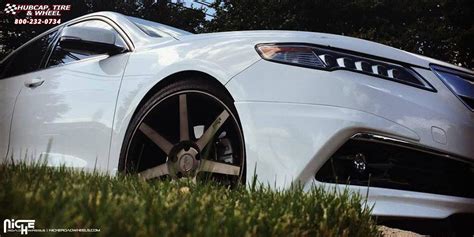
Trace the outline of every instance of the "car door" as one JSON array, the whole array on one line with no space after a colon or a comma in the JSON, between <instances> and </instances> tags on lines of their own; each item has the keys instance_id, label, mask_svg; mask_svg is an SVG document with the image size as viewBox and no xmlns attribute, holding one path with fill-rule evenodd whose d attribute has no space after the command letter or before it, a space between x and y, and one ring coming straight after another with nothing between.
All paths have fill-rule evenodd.
<instances>
[{"instance_id":1,"label":"car door","mask_svg":"<svg viewBox=\"0 0 474 237\"><path fill-rule=\"evenodd\" d=\"M7 154L9 145L11 123L14 109L15 101L20 92L26 83L33 82L34 78L44 59L50 45L57 35L57 30L51 30L39 36L30 42L27 43L16 51L2 62L0 72L0 160L7 158Z\"/></svg>"},{"instance_id":2,"label":"car door","mask_svg":"<svg viewBox=\"0 0 474 237\"><path fill-rule=\"evenodd\" d=\"M16 160L25 158L46 161L48 165L54 166L62 165L89 169L102 168L107 168L109 150L116 100L129 53L124 53L112 56L96 53L92 50L81 52L73 52L62 48L56 43L46 64L45 69L35 74L36 78L44 82L40 85L22 89L17 99L12 124L11 147L11 154ZM126 44L110 23L99 19L85 21L65 27L93 27L104 28L115 32L121 44Z\"/></svg>"}]
</instances>

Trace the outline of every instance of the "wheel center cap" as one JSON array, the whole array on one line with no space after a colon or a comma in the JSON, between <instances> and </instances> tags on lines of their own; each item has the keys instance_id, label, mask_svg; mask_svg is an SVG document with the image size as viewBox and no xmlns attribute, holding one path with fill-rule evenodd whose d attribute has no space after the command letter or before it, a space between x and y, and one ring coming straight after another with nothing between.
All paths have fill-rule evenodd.
<instances>
[{"instance_id":1,"label":"wheel center cap","mask_svg":"<svg viewBox=\"0 0 474 237\"><path fill-rule=\"evenodd\" d=\"M196 175L196 173L200 163L199 158L199 153L195 148L191 147L187 149L183 148L179 148L178 152L170 158L167 162L170 175L174 177L180 177L184 176L188 177Z\"/></svg>"},{"instance_id":2,"label":"wheel center cap","mask_svg":"<svg viewBox=\"0 0 474 237\"><path fill-rule=\"evenodd\" d=\"M179 165L182 171L187 172L191 171L194 168L195 164L195 159L192 155L185 153L187 154L183 154L179 159Z\"/></svg>"}]
</instances>

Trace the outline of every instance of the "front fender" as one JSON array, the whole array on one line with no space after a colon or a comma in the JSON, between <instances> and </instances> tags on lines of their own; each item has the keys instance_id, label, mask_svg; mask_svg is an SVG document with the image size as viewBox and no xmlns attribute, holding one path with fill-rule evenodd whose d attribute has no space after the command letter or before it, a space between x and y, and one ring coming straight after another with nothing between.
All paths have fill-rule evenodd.
<instances>
[{"instance_id":1,"label":"front fender","mask_svg":"<svg viewBox=\"0 0 474 237\"><path fill-rule=\"evenodd\" d=\"M141 102L150 90L162 80L177 73L185 71L197 71L208 75L216 79L224 85L234 76L256 62L260 60L260 58L254 49L254 43L243 40L230 40L223 42L198 42L194 44L184 42L174 45L135 52L131 55L124 74L116 104L110 149L108 163L108 171L113 174L117 172L120 154L124 138L129 124L134 114Z\"/></svg>"}]
</instances>

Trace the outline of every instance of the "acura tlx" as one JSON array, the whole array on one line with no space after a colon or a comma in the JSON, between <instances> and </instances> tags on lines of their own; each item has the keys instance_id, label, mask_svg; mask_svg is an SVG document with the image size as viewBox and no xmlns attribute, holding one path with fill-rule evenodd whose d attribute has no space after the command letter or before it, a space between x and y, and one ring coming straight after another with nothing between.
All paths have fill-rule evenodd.
<instances>
[{"instance_id":1,"label":"acura tlx","mask_svg":"<svg viewBox=\"0 0 474 237\"><path fill-rule=\"evenodd\" d=\"M26 43L1 61L0 76L0 158L7 162L45 162L50 166L64 166L105 172L135 174L145 179L210 179L230 184L245 183L256 177L260 182L279 189L298 184L308 188L319 185L329 189L349 189L367 196L369 203L374 204L374 215L382 216L442 218L461 213L474 213L474 71L365 40L329 34L292 31L246 31L194 34L161 24L112 12L99 12L80 17L50 29Z\"/></svg>"}]
</instances>

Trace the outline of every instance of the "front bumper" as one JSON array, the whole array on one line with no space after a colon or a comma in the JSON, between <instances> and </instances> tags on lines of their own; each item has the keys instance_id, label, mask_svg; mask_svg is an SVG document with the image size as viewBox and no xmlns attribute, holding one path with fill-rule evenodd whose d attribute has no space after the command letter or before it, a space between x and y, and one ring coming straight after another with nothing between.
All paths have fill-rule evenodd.
<instances>
[{"instance_id":1,"label":"front bumper","mask_svg":"<svg viewBox=\"0 0 474 237\"><path fill-rule=\"evenodd\" d=\"M438 92L431 92L376 78L344 71L327 72L260 61L232 79L227 85L236 102L235 104L241 120L246 142L248 181L256 172L259 181L281 187L287 187L296 181L308 187L315 184L322 184L314 179L316 173L335 152L356 133L369 133L382 135L408 141L422 146L473 160L474 148L471 144L474 139L474 116L438 79L431 71L424 69L415 69L436 88ZM474 213L474 199L408 191L370 187L368 201L376 203L374 210L374 215L443 218L456 213ZM351 189L365 195L368 187L347 186ZM345 185L323 184L327 187L337 186L345 189Z\"/></svg>"}]
</instances>

